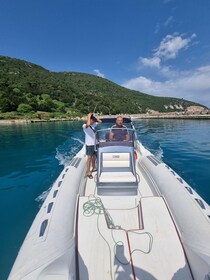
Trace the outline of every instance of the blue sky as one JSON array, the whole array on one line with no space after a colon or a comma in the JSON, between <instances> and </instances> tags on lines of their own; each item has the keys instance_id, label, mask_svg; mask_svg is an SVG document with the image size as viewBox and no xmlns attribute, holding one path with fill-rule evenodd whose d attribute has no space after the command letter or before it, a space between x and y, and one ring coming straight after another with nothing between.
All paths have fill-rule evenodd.
<instances>
[{"instance_id":1,"label":"blue sky","mask_svg":"<svg viewBox=\"0 0 210 280\"><path fill-rule=\"evenodd\" d=\"M34 0L0 0L1 13L0 20L0 54L26 60L40 65L51 71L72 71L89 73L101 76L126 87L158 96L170 96L188 99L210 107L210 0L204 0Z\"/></svg>"}]
</instances>

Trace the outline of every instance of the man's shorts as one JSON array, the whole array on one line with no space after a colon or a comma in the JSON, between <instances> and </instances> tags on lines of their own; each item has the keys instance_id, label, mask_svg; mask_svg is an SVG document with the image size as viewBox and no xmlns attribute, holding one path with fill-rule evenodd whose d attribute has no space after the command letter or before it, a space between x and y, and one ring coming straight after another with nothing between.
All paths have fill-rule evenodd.
<instances>
[{"instance_id":1,"label":"man's shorts","mask_svg":"<svg viewBox=\"0 0 210 280\"><path fill-rule=\"evenodd\" d=\"M95 151L95 146L93 145L90 146L86 145L86 155L89 156L94 156L96 154Z\"/></svg>"}]
</instances>

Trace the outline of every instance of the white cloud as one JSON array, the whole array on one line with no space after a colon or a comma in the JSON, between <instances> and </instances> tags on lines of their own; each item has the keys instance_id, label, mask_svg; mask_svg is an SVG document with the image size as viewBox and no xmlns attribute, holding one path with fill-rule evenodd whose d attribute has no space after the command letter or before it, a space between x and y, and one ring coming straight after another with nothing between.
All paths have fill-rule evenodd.
<instances>
[{"instance_id":1,"label":"white cloud","mask_svg":"<svg viewBox=\"0 0 210 280\"><path fill-rule=\"evenodd\" d=\"M146 58L140 57L139 60L141 63L142 64L145 66L154 67L159 68L160 66L160 61L161 61L159 57Z\"/></svg>"},{"instance_id":2,"label":"white cloud","mask_svg":"<svg viewBox=\"0 0 210 280\"><path fill-rule=\"evenodd\" d=\"M176 58L181 50L186 50L189 46L193 45L193 40L197 35L195 33L188 37L175 33L172 35L168 35L164 38L162 40L157 48L153 50L153 55L150 57L139 57L139 67L142 71L142 67L149 67L157 70L158 74L163 79L157 80L153 80L142 75L129 80L124 83L123 86L132 89L156 96L174 97L187 99L204 105L210 108L210 64L208 65L193 69L188 71L174 70L173 67L164 65L164 61Z\"/></svg>"},{"instance_id":3,"label":"white cloud","mask_svg":"<svg viewBox=\"0 0 210 280\"><path fill-rule=\"evenodd\" d=\"M153 54L153 56L149 58L140 57L139 59L140 65L157 68L160 68L161 62L164 60L175 59L180 51L183 49L187 49L189 46L191 42L196 36L196 34L194 34L188 38L184 38L184 36L176 33L172 34L174 35L168 35L164 38L162 40L158 48L154 49Z\"/></svg>"},{"instance_id":4,"label":"white cloud","mask_svg":"<svg viewBox=\"0 0 210 280\"><path fill-rule=\"evenodd\" d=\"M105 78L105 75L104 74L99 71L101 70L95 69L94 68L93 72L96 73L97 76L100 77Z\"/></svg>"},{"instance_id":5,"label":"white cloud","mask_svg":"<svg viewBox=\"0 0 210 280\"><path fill-rule=\"evenodd\" d=\"M158 22L155 27L155 29L154 33L157 34L160 30L160 24Z\"/></svg>"},{"instance_id":6,"label":"white cloud","mask_svg":"<svg viewBox=\"0 0 210 280\"><path fill-rule=\"evenodd\" d=\"M172 16L170 16L164 23L165 28L166 27L173 22L174 17Z\"/></svg>"},{"instance_id":7,"label":"white cloud","mask_svg":"<svg viewBox=\"0 0 210 280\"><path fill-rule=\"evenodd\" d=\"M200 103L210 108L210 64L193 70L184 72L182 71L176 72L176 78L172 79L168 79L164 81L157 81L141 76L129 80L123 84L124 87L136 90L157 96L175 97L182 98L196 102Z\"/></svg>"},{"instance_id":8,"label":"white cloud","mask_svg":"<svg viewBox=\"0 0 210 280\"><path fill-rule=\"evenodd\" d=\"M155 51L154 56L157 57L165 59L171 59L176 58L177 55L180 50L188 47L192 39L196 37L196 36L194 33L191 37L185 38L183 38L179 35L175 35L168 35L161 41L160 45Z\"/></svg>"},{"instance_id":9,"label":"white cloud","mask_svg":"<svg viewBox=\"0 0 210 280\"><path fill-rule=\"evenodd\" d=\"M166 28L170 25L172 25L175 21L173 16L169 16L166 20L166 21L160 24L159 22L156 24L154 32L156 34L158 34L160 30L162 27Z\"/></svg>"}]
</instances>

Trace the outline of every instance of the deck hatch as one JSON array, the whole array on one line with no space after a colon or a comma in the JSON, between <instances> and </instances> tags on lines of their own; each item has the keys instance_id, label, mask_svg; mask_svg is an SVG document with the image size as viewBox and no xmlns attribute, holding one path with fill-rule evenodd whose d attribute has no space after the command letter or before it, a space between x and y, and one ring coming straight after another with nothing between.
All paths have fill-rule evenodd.
<instances>
[{"instance_id":1,"label":"deck hatch","mask_svg":"<svg viewBox=\"0 0 210 280\"><path fill-rule=\"evenodd\" d=\"M195 199L199 205L202 209L205 209L205 206L202 200L200 199L195 198Z\"/></svg>"},{"instance_id":2,"label":"deck hatch","mask_svg":"<svg viewBox=\"0 0 210 280\"><path fill-rule=\"evenodd\" d=\"M47 219L43 221L41 225L39 236L40 237L42 237L44 234L48 224L48 219Z\"/></svg>"}]
</instances>

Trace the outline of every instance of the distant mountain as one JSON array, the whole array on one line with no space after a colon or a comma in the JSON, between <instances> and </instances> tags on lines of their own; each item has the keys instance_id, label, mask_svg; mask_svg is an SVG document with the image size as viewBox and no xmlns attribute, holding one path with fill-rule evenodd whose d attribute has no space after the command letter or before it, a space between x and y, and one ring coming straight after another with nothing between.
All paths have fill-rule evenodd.
<instances>
[{"instance_id":1,"label":"distant mountain","mask_svg":"<svg viewBox=\"0 0 210 280\"><path fill-rule=\"evenodd\" d=\"M158 97L127 89L116 84L106 79L89 74L72 72L52 72L29 62L4 56L0 56L0 112L7 112L16 111L20 113L24 113L40 111L49 112L73 113L78 115L92 111L104 114L117 114L124 113L131 114L144 113L149 110L153 110L161 112L183 111L190 106L199 104L182 99L163 97Z\"/></svg>"}]
</instances>

